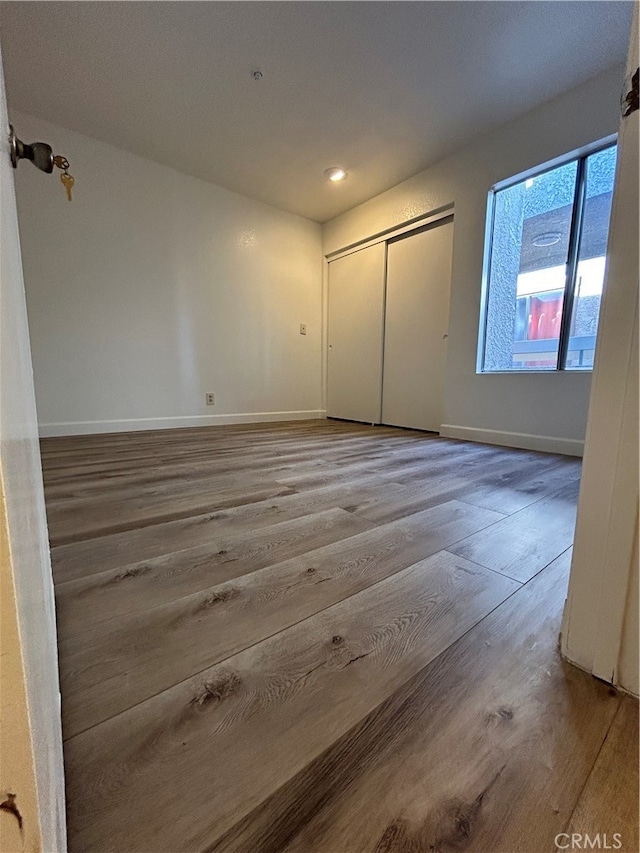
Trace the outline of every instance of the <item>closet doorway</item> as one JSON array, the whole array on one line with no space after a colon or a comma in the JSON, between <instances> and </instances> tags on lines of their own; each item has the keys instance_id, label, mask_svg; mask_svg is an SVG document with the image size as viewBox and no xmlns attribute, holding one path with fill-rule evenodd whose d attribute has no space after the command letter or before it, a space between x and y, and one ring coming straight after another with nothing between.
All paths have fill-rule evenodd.
<instances>
[{"instance_id":1,"label":"closet doorway","mask_svg":"<svg viewBox=\"0 0 640 853\"><path fill-rule=\"evenodd\" d=\"M438 432L442 421L448 327L453 231L453 215L336 259L329 264L328 348L328 416L371 423L380 423Z\"/></svg>"}]
</instances>

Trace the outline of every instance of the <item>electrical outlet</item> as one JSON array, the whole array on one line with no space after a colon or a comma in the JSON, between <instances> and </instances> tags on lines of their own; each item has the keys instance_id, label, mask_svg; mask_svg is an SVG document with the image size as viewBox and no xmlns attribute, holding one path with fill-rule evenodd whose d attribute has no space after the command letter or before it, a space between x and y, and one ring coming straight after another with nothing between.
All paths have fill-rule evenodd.
<instances>
[{"instance_id":1,"label":"electrical outlet","mask_svg":"<svg viewBox=\"0 0 640 853\"><path fill-rule=\"evenodd\" d=\"M307 333L307 325L303 323L301 323L300 326L300 335L306 335Z\"/></svg>"},{"instance_id":2,"label":"electrical outlet","mask_svg":"<svg viewBox=\"0 0 640 853\"><path fill-rule=\"evenodd\" d=\"M215 403L215 396L213 392L208 392L210 393L206 393L206 405L214 405Z\"/></svg>"}]
</instances>

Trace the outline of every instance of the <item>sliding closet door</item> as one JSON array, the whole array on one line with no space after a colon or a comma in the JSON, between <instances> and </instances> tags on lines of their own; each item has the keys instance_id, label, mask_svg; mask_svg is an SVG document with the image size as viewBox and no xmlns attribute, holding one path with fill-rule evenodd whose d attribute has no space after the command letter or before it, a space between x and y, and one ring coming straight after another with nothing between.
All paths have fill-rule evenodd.
<instances>
[{"instance_id":1,"label":"sliding closet door","mask_svg":"<svg viewBox=\"0 0 640 853\"><path fill-rule=\"evenodd\" d=\"M449 217L442 222L388 243L384 355L382 423L433 431L439 431L442 419L445 365L446 359L453 232L453 218Z\"/></svg>"},{"instance_id":2,"label":"sliding closet door","mask_svg":"<svg viewBox=\"0 0 640 853\"><path fill-rule=\"evenodd\" d=\"M378 424L380 419L384 290L384 244L378 244L330 262L329 266L328 349L328 393L327 416Z\"/></svg>"}]
</instances>

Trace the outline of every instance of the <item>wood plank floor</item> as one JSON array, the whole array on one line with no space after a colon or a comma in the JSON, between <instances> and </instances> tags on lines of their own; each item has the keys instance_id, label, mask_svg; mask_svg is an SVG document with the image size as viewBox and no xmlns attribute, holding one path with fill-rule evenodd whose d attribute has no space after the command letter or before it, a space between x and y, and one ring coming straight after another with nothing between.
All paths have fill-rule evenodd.
<instances>
[{"instance_id":1,"label":"wood plank floor","mask_svg":"<svg viewBox=\"0 0 640 853\"><path fill-rule=\"evenodd\" d=\"M406 430L324 421L44 439L42 454L57 603L70 849L74 853L169 853L298 851L302 853L444 853L461 850L483 853L554 853L561 832L621 833L624 851L637 851L637 704L560 660L556 643L566 591L580 472L577 459L455 441Z\"/></svg>"}]
</instances>

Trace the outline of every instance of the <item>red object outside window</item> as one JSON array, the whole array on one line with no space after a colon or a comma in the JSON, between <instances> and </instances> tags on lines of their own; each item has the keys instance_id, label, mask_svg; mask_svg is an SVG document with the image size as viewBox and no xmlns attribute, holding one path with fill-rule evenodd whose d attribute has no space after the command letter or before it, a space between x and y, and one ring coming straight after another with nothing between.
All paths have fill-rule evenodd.
<instances>
[{"instance_id":1,"label":"red object outside window","mask_svg":"<svg viewBox=\"0 0 640 853\"><path fill-rule=\"evenodd\" d=\"M542 298L534 295L530 299L530 309L527 340L554 339L559 338L563 297L559 296Z\"/></svg>"}]
</instances>

